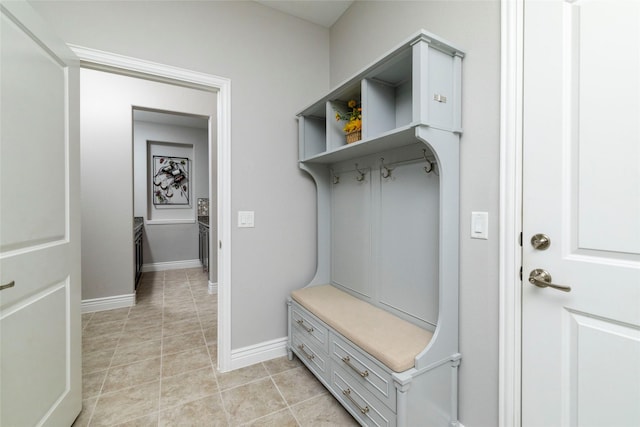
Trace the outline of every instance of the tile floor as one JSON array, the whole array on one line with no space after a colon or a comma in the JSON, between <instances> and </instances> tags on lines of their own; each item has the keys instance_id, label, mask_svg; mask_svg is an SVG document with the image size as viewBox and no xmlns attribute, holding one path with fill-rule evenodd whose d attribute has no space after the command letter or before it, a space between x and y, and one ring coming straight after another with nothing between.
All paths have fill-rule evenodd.
<instances>
[{"instance_id":1,"label":"tile floor","mask_svg":"<svg viewBox=\"0 0 640 427\"><path fill-rule=\"evenodd\" d=\"M83 410L73 426L302 426L357 426L355 421L296 358L292 363L284 357L223 374L216 371L217 340L217 295L208 295L206 275L199 269L144 273L138 288L137 303L135 307L83 314Z\"/></svg>"}]
</instances>

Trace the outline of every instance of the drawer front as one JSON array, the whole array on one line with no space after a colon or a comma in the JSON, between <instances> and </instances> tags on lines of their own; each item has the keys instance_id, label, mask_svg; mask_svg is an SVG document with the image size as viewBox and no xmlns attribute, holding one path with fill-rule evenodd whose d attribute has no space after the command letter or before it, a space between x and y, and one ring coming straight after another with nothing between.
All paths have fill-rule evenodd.
<instances>
[{"instance_id":1,"label":"drawer front","mask_svg":"<svg viewBox=\"0 0 640 427\"><path fill-rule=\"evenodd\" d=\"M340 337L332 334L330 340L330 353L335 365L341 366L360 386L365 388L371 392L374 396L388 406L392 411L396 412L396 389L393 383L391 375L375 362L367 355Z\"/></svg>"},{"instance_id":2,"label":"drawer front","mask_svg":"<svg viewBox=\"0 0 640 427\"><path fill-rule=\"evenodd\" d=\"M292 323L292 331L298 331L303 335L305 335L310 343L315 344L328 353L328 329L316 318L306 310L294 302L292 305L291 321Z\"/></svg>"},{"instance_id":3,"label":"drawer front","mask_svg":"<svg viewBox=\"0 0 640 427\"><path fill-rule=\"evenodd\" d=\"M292 338L292 349L304 364L317 376L325 380L325 382L329 380L329 376L328 372L330 359L326 353L320 350L314 345L308 342L305 337L300 336L299 332L294 331Z\"/></svg>"},{"instance_id":4,"label":"drawer front","mask_svg":"<svg viewBox=\"0 0 640 427\"><path fill-rule=\"evenodd\" d=\"M334 366L332 370L331 387L337 397L345 407L349 408L356 419L362 424L367 426L386 427L392 427L396 426L396 417L395 413L373 396L364 388L355 381L351 375L338 366Z\"/></svg>"}]
</instances>

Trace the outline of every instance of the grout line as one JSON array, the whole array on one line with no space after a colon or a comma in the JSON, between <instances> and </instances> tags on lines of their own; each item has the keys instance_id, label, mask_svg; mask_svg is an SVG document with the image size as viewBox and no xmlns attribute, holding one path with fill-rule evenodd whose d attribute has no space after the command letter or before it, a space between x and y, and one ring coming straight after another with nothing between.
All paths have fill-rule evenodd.
<instances>
[{"instance_id":1,"label":"grout line","mask_svg":"<svg viewBox=\"0 0 640 427\"><path fill-rule=\"evenodd\" d=\"M298 426L301 426L301 424L295 415L296 414L292 411L291 406L287 400L278 386L277 382L274 380L273 375L269 372L269 377L278 392L285 403L286 407L286 408L293 417L295 420ZM264 367L264 362L263 365Z\"/></svg>"},{"instance_id":2,"label":"grout line","mask_svg":"<svg viewBox=\"0 0 640 427\"><path fill-rule=\"evenodd\" d=\"M157 410L158 408L157 426L161 425L160 424L162 401L163 377L164 342L165 337L164 334L164 326L165 306L166 308L165 299L165 277L163 272L162 297L163 295L162 303L162 307L160 339L160 364L159 371L160 380L159 378L158 397L158 403Z\"/></svg>"},{"instance_id":3,"label":"grout line","mask_svg":"<svg viewBox=\"0 0 640 427\"><path fill-rule=\"evenodd\" d=\"M218 382L217 368L214 364L211 356L210 345L206 337L205 330L196 299L191 288L191 282L188 277L189 289L194 300L195 309L198 320L200 324L200 328L202 336L209 359L211 368L213 373L216 384L217 391L216 393L220 401L222 410L225 416L225 421L227 425L231 425L231 416L226 407L219 381ZM217 347L217 338L216 340L216 349Z\"/></svg>"}]
</instances>

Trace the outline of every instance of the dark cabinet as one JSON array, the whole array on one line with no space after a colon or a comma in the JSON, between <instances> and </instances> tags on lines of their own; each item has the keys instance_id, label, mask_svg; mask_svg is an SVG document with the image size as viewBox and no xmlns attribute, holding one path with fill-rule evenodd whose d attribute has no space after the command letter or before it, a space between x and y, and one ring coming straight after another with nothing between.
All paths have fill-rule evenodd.
<instances>
[{"instance_id":1,"label":"dark cabinet","mask_svg":"<svg viewBox=\"0 0 640 427\"><path fill-rule=\"evenodd\" d=\"M143 254L142 242L143 230L143 226L141 225L134 229L134 259L135 265L134 286L136 290L139 281L142 274Z\"/></svg>"},{"instance_id":2,"label":"dark cabinet","mask_svg":"<svg viewBox=\"0 0 640 427\"><path fill-rule=\"evenodd\" d=\"M204 271L208 271L209 267L209 226L199 222L199 258L202 265Z\"/></svg>"}]
</instances>

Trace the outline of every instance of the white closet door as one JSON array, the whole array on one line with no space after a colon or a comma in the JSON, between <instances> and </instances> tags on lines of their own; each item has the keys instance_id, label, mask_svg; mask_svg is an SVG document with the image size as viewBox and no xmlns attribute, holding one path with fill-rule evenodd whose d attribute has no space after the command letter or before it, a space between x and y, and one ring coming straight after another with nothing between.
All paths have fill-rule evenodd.
<instances>
[{"instance_id":1,"label":"white closet door","mask_svg":"<svg viewBox=\"0 0 640 427\"><path fill-rule=\"evenodd\" d=\"M526 1L524 12L524 74L523 193L522 426L527 427L550 426L640 426L640 45L640 2L622 0ZM570 290L536 286L527 279L539 269L548 271L551 284L569 286ZM540 233L547 235L551 244L546 248L533 246L532 237Z\"/></svg>"},{"instance_id":2,"label":"white closet door","mask_svg":"<svg viewBox=\"0 0 640 427\"><path fill-rule=\"evenodd\" d=\"M25 2L2 2L0 19L1 43L0 73L1 77L0 201L0 283L3 287L0 294L0 426L71 425L81 409L80 255L78 103L78 64L72 53L47 30L46 26Z\"/></svg>"}]
</instances>

